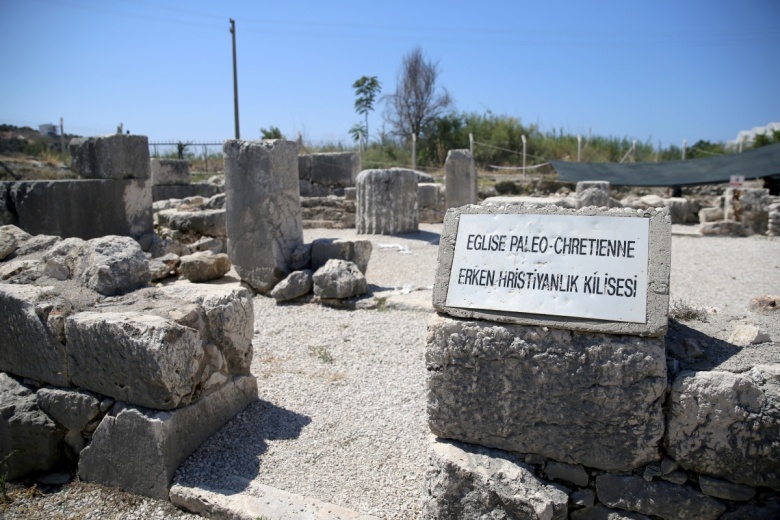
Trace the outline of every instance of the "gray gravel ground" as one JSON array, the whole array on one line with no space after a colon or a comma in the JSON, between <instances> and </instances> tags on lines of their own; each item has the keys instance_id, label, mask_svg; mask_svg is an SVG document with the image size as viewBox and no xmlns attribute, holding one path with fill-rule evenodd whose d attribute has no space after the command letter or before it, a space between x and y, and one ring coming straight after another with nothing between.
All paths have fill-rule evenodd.
<instances>
[{"instance_id":1,"label":"gray gravel ground","mask_svg":"<svg viewBox=\"0 0 780 520\"><path fill-rule=\"evenodd\" d=\"M255 297L254 373L257 377L261 400L240 414L207 442L181 467L177 478L183 483L230 488L236 476L385 518L415 518L419 515L427 450L427 430L425 414L425 372L423 354L426 325L432 311L386 308L352 311L336 310L309 303L278 305L269 298ZM780 293L780 239L761 237L737 238L674 236L672 242L671 299L708 309L706 321L685 322L690 326L725 341L735 323L747 321L760 324L774 341L750 348L777 352L780 329L779 315L749 313L748 302L754 296ZM374 291L413 291L429 302L436 265L437 239L442 225L422 225L420 234L397 237L355 235L355 230L305 230L305 241L320 238L370 239L375 246L366 276ZM87 493L83 484L73 484L45 497L19 498L3 513L9 518L90 518L87 514L75 514ZM171 518L180 514L165 509L153 516L141 513L166 504L136 497L137 502L124 504L115 518ZM111 518L96 511L102 500L94 498L95 489L102 490L104 503L117 492L94 486L87 488L96 512L91 518ZM40 514L20 514L30 503L39 506Z\"/></svg>"}]
</instances>

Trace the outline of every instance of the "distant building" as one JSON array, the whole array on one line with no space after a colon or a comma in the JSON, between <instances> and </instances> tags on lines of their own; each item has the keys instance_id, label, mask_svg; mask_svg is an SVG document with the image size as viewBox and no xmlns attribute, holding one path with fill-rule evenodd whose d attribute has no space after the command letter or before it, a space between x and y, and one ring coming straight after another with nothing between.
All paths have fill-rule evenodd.
<instances>
[{"instance_id":1,"label":"distant building","mask_svg":"<svg viewBox=\"0 0 780 520\"><path fill-rule=\"evenodd\" d=\"M55 137L59 135L59 128L52 124L43 124L39 126L39 133L43 136Z\"/></svg>"},{"instance_id":2,"label":"distant building","mask_svg":"<svg viewBox=\"0 0 780 520\"><path fill-rule=\"evenodd\" d=\"M752 144L757 134L770 134L774 131L780 131L780 122L771 122L764 126L755 127L750 130L743 130L738 133L735 140L726 141L725 146L728 149L738 149L740 141L745 146Z\"/></svg>"}]
</instances>

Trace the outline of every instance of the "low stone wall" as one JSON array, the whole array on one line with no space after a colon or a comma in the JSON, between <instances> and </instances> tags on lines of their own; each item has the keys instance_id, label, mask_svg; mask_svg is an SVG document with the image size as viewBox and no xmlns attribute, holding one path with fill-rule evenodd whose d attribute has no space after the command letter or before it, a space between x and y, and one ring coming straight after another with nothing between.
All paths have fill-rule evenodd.
<instances>
[{"instance_id":1,"label":"low stone wall","mask_svg":"<svg viewBox=\"0 0 780 520\"><path fill-rule=\"evenodd\" d=\"M11 333L0 335L0 460L7 461L7 478L14 479L38 471L46 471L59 461L77 456L80 478L165 500L174 470L198 445L256 397L256 379L249 373L252 356L253 310L251 294L245 288L184 283L150 288L149 262L137 242L128 237L110 236L89 240L30 235L11 225L0 227L0 329Z\"/></svg>"},{"instance_id":2,"label":"low stone wall","mask_svg":"<svg viewBox=\"0 0 780 520\"><path fill-rule=\"evenodd\" d=\"M356 178L361 169L361 160L359 154L351 152L336 152L330 153L302 154L298 156L298 172L301 197L326 197L330 195L343 196L345 188L354 187Z\"/></svg>"},{"instance_id":3,"label":"low stone wall","mask_svg":"<svg viewBox=\"0 0 780 520\"><path fill-rule=\"evenodd\" d=\"M325 197L301 197L301 205L303 228L325 228L340 229L355 228L356 224L356 203L354 199L350 200L344 197L330 196Z\"/></svg>"}]
</instances>

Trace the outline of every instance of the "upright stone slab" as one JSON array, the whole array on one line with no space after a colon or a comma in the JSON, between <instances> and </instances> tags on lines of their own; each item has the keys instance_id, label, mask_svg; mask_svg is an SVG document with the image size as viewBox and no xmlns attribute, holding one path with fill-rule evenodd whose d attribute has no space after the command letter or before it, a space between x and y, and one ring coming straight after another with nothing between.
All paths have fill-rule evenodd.
<instances>
[{"instance_id":1,"label":"upright stone slab","mask_svg":"<svg viewBox=\"0 0 780 520\"><path fill-rule=\"evenodd\" d=\"M361 158L359 154L352 152L336 152L332 153L303 154L298 156L298 171L300 182L300 190L301 196L310 197L317 197L331 195L343 196L345 188L354 186L356 177L361 170Z\"/></svg>"},{"instance_id":2,"label":"upright stone slab","mask_svg":"<svg viewBox=\"0 0 780 520\"><path fill-rule=\"evenodd\" d=\"M184 159L166 159L152 158L150 162L151 168L151 178L153 186L168 185L191 185L191 174L189 161Z\"/></svg>"},{"instance_id":3,"label":"upright stone slab","mask_svg":"<svg viewBox=\"0 0 780 520\"><path fill-rule=\"evenodd\" d=\"M301 209L298 182L297 143L283 140L249 141L229 140L224 145L225 161L226 221L229 241L228 252L231 261L241 279L260 292L267 293L290 272L289 267L292 253L303 241Z\"/></svg>"},{"instance_id":4,"label":"upright stone slab","mask_svg":"<svg viewBox=\"0 0 780 520\"><path fill-rule=\"evenodd\" d=\"M83 178L102 179L148 179L151 174L148 140L147 136L122 134L72 139L69 144L69 150L73 167Z\"/></svg>"},{"instance_id":5,"label":"upright stone slab","mask_svg":"<svg viewBox=\"0 0 780 520\"><path fill-rule=\"evenodd\" d=\"M745 227L755 233L760 234L766 233L768 226L768 220L769 207L772 201L768 189L732 188L727 188L724 193L724 212L726 220L731 220L742 223Z\"/></svg>"},{"instance_id":6,"label":"upright stone slab","mask_svg":"<svg viewBox=\"0 0 780 520\"><path fill-rule=\"evenodd\" d=\"M458 207L469 204L476 204L478 200L477 187L477 173L470 150L463 150L450 150L445 161L445 173L446 209Z\"/></svg>"},{"instance_id":7,"label":"upright stone slab","mask_svg":"<svg viewBox=\"0 0 780 520\"><path fill-rule=\"evenodd\" d=\"M358 234L374 234L385 235L413 233L418 231L418 222L417 177L413 170L394 168L383 170L379 169L365 170L357 176L357 221L356 225Z\"/></svg>"}]
</instances>

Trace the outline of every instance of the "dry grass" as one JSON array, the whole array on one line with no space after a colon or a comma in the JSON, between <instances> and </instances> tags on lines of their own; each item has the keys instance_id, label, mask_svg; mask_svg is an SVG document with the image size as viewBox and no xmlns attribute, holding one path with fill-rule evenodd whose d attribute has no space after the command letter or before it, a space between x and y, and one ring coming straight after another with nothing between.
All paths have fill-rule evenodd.
<instances>
[{"instance_id":1,"label":"dry grass","mask_svg":"<svg viewBox=\"0 0 780 520\"><path fill-rule=\"evenodd\" d=\"M680 321L695 321L707 322L708 316L707 310L704 307L698 306L687 300L673 300L670 305L669 314L670 318Z\"/></svg>"}]
</instances>

